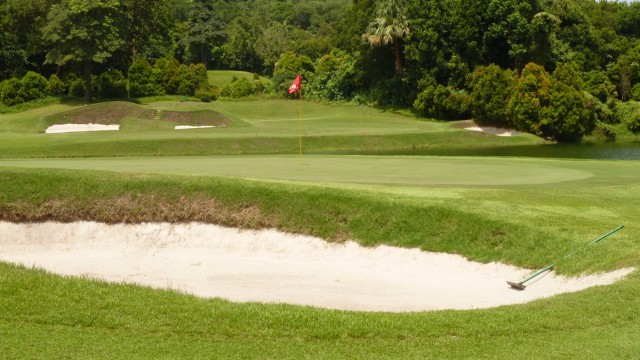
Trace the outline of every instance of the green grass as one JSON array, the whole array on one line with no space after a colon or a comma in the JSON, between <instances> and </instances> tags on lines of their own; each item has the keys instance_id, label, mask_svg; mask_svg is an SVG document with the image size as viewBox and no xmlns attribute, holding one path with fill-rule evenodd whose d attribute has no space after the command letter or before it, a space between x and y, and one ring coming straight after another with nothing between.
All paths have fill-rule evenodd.
<instances>
[{"instance_id":1,"label":"green grass","mask_svg":"<svg viewBox=\"0 0 640 360\"><path fill-rule=\"evenodd\" d=\"M298 118L300 102L275 99L251 102L182 103L166 101L144 106L127 103L105 103L82 107L58 105L31 110L23 113L0 115L0 157L51 157L193 155L294 154L298 152L300 134L302 134L304 153L328 153L394 151L421 151L425 149L470 148L538 144L541 140L530 135L508 138L476 133L457 128L450 123L423 121L393 113L365 107L361 110L355 106L335 106L304 102L302 121ZM169 130L159 126L148 126L145 131L130 132L124 131L104 133L42 134L53 118L57 124L64 119L79 115L93 119L91 115L110 114L110 121L125 117L149 119L156 110L162 112L190 112L195 118L208 111L215 111L228 119L229 126L185 132ZM142 111L146 116L135 115Z\"/></svg>"},{"instance_id":2,"label":"green grass","mask_svg":"<svg viewBox=\"0 0 640 360\"><path fill-rule=\"evenodd\" d=\"M537 270L621 224L626 228L585 251L558 264L556 271L567 275L640 266L640 227L636 218L640 202L640 162L630 161L394 156L363 156L311 155L317 153L374 153L381 150L416 151L423 149L484 148L541 143L535 136L503 138L464 131L451 123L422 121L377 109L303 103L303 158L298 159L298 101L183 103L170 99L140 107L149 110L191 112L193 121L204 121L213 110L230 120L229 126L206 130L176 131L162 128L166 122L126 115L120 120L129 130L117 132L47 135L38 133L47 123L48 116L82 107L58 104L0 117L0 219L20 222L94 220L109 223L151 221L185 222L199 221L241 228L270 228L322 237L331 241L355 240L367 246L384 244L460 254L481 262L500 261ZM363 358L536 359L599 358L634 359L640 351L640 272L618 283L521 305L482 310L400 314L344 312L285 305L239 304L128 285L57 276L33 269L0 262L0 352L4 358Z\"/></svg>"},{"instance_id":3,"label":"green grass","mask_svg":"<svg viewBox=\"0 0 640 360\"><path fill-rule=\"evenodd\" d=\"M313 183L248 181L206 176L140 174L132 171L103 172L74 170L1 169L0 215L13 220L76 219L121 220L208 221L239 227L271 227L338 240L353 238L367 245L387 244L459 253L480 261L501 261L537 268L622 223L628 227L579 256L558 265L558 271L570 274L640 265L639 229L635 217L640 191L637 162L543 161L543 165L588 172L594 176L574 181L574 187L545 184L522 186L486 186L424 187L347 183L321 184ZM151 290L130 285L110 285L84 279L65 278L6 264L0 266L0 307L8 310L0 313L1 352L10 358L55 357L61 354L76 358L139 357L145 358L208 357L212 354L224 358L513 358L526 353L528 358L634 358L640 349L640 277L637 273L618 283L523 305L486 310L399 314L342 312L283 305L235 304L220 300L205 300L168 291ZM534 159L520 165L533 165Z\"/></svg>"},{"instance_id":4,"label":"green grass","mask_svg":"<svg viewBox=\"0 0 640 360\"><path fill-rule=\"evenodd\" d=\"M212 85L221 89L226 85L232 82L234 77L238 79L244 78L250 81L254 81L254 77L253 73L242 71L220 70L208 70L208 75L209 83ZM271 80L267 78L260 76L259 79L263 84L267 85L271 85Z\"/></svg>"}]
</instances>

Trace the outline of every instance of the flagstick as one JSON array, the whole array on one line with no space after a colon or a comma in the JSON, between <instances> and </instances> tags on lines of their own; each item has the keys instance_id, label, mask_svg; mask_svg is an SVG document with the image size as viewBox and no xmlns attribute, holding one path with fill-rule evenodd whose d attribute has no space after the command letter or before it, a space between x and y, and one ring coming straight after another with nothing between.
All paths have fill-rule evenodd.
<instances>
[{"instance_id":1,"label":"flagstick","mask_svg":"<svg viewBox=\"0 0 640 360\"><path fill-rule=\"evenodd\" d=\"M299 158L301 162L302 156L302 125L301 121L302 103L301 104L302 96L302 88L300 85L299 94Z\"/></svg>"}]
</instances>

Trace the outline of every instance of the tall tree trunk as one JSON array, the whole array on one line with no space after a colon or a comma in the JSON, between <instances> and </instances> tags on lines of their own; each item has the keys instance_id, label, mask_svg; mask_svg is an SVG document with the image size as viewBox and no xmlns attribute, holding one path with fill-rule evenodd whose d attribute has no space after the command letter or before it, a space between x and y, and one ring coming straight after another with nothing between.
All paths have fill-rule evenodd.
<instances>
[{"instance_id":1,"label":"tall tree trunk","mask_svg":"<svg viewBox=\"0 0 640 360\"><path fill-rule=\"evenodd\" d=\"M92 98L91 74L91 65L92 65L91 61L87 60L84 63L85 88L85 103L90 105Z\"/></svg>"},{"instance_id":2,"label":"tall tree trunk","mask_svg":"<svg viewBox=\"0 0 640 360\"><path fill-rule=\"evenodd\" d=\"M395 53L396 60L395 61L395 66L396 72L401 75L403 71L401 50L400 39L396 38L393 40L393 44Z\"/></svg>"}]
</instances>

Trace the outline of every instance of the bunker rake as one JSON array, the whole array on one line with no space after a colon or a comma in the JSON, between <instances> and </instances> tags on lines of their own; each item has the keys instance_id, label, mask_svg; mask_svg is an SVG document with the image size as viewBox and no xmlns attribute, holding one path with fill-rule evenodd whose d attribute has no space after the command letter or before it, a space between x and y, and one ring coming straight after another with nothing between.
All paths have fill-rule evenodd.
<instances>
[{"instance_id":1,"label":"bunker rake","mask_svg":"<svg viewBox=\"0 0 640 360\"><path fill-rule=\"evenodd\" d=\"M602 240L621 229L625 226L620 224L620 226L603 235L587 244L585 247L578 249L566 255L559 260L547 266L524 278L518 282L507 281L507 284L513 289L523 291L526 287L525 283L530 281L544 273L550 271L555 266L557 262L568 258L574 255L585 248Z\"/></svg>"}]
</instances>

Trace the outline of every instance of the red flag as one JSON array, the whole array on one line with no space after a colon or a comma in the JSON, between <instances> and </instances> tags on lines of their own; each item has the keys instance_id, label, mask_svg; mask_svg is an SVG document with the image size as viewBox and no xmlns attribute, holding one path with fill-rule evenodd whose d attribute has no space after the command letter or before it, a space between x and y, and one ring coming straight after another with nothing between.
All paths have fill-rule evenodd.
<instances>
[{"instance_id":1,"label":"red flag","mask_svg":"<svg viewBox=\"0 0 640 360\"><path fill-rule=\"evenodd\" d=\"M289 88L288 92L290 93L288 94L292 94L300 90L301 88L301 80L302 82L301 74L299 74L293 82Z\"/></svg>"}]
</instances>

